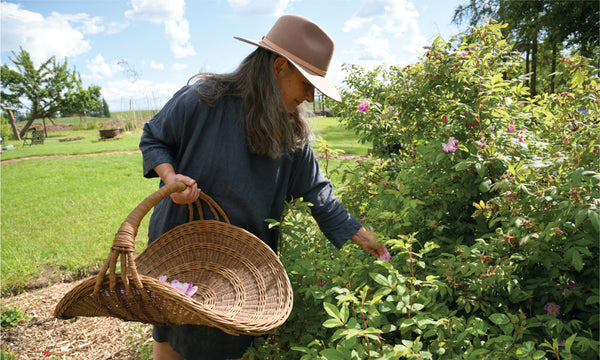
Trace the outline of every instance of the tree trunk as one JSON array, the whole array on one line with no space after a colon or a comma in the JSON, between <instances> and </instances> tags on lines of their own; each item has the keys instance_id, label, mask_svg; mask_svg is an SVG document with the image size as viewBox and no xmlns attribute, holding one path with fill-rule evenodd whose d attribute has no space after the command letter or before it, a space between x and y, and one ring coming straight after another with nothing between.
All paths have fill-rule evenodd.
<instances>
[{"instance_id":1,"label":"tree trunk","mask_svg":"<svg viewBox=\"0 0 600 360\"><path fill-rule=\"evenodd\" d=\"M10 123L15 137L19 142L21 139L21 137L16 126L16 121L12 112L12 109L3 107L8 113L10 121Z\"/></svg>"},{"instance_id":2,"label":"tree trunk","mask_svg":"<svg viewBox=\"0 0 600 360\"><path fill-rule=\"evenodd\" d=\"M552 47L552 55L551 70L550 89L550 93L554 93L555 91L555 82L554 84L555 77L554 73L556 72L557 57L558 53L557 55L558 50L556 42L553 42Z\"/></svg>"},{"instance_id":3,"label":"tree trunk","mask_svg":"<svg viewBox=\"0 0 600 360\"><path fill-rule=\"evenodd\" d=\"M527 45L525 53L525 74L529 74L530 72L530 50L529 41L527 41ZM526 85L529 86L530 86L530 80L527 80Z\"/></svg>"},{"instance_id":4,"label":"tree trunk","mask_svg":"<svg viewBox=\"0 0 600 360\"><path fill-rule=\"evenodd\" d=\"M536 96L537 94L537 88L536 90L537 81L536 83L537 77L537 58L538 44L537 33L535 33L534 36L532 46L532 56L531 64L532 72L530 89L531 95L532 98Z\"/></svg>"},{"instance_id":5,"label":"tree trunk","mask_svg":"<svg viewBox=\"0 0 600 360\"><path fill-rule=\"evenodd\" d=\"M29 128L33 122L36 118L32 116L27 122L21 131L20 134L21 137L25 137L24 136L29 129Z\"/></svg>"}]
</instances>

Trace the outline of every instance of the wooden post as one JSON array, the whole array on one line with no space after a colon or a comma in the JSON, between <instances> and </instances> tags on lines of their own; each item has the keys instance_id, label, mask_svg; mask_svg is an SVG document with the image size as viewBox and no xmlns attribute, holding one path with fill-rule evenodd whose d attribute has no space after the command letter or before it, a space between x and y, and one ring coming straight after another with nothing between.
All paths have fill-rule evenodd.
<instances>
[{"instance_id":1,"label":"wooden post","mask_svg":"<svg viewBox=\"0 0 600 360\"><path fill-rule=\"evenodd\" d=\"M16 126L16 123L12 110L16 110L16 109L3 106L2 108L6 111L8 112L12 129L15 136L18 141L21 141L21 138L18 130Z\"/></svg>"}]
</instances>

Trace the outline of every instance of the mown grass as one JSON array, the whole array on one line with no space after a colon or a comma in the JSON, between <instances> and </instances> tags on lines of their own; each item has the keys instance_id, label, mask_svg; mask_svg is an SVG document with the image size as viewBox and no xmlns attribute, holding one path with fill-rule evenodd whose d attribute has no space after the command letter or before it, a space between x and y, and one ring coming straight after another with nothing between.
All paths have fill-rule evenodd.
<instances>
[{"instance_id":1,"label":"mown grass","mask_svg":"<svg viewBox=\"0 0 600 360\"><path fill-rule=\"evenodd\" d=\"M147 196L158 188L158 179L145 179L142 175L142 157L139 152L117 154L74 157L42 158L1 164L0 220L1 252L1 293L22 291L27 285L40 280L54 282L67 273L85 275L106 259L116 231L129 213ZM60 142L47 139L43 145L19 146L0 155L2 160L45 155L65 155L137 150L141 134L140 130L127 134L121 134L122 140L98 141L98 130L83 130L74 132L50 133L51 137L62 138L84 136L83 140ZM348 154L366 154L366 146L356 143L354 136L349 131L338 128L335 118L317 118L310 121L315 133L322 136L333 149L341 149ZM136 250L143 251L147 240L147 230L148 214L143 221L136 239ZM329 162L329 169L335 169L341 162L333 160ZM336 181L337 176L332 172L332 181Z\"/></svg>"},{"instance_id":2,"label":"mown grass","mask_svg":"<svg viewBox=\"0 0 600 360\"><path fill-rule=\"evenodd\" d=\"M62 273L85 273L99 264L107 257L115 233L128 214L148 195L157 189L158 181L145 179L141 175L141 153L106 155L52 159L35 159L2 165L1 212L2 225L0 233L2 240L1 256L2 292L17 290L43 275L51 281ZM136 249L143 250L147 239L147 216L144 220L136 240Z\"/></svg>"},{"instance_id":3,"label":"mown grass","mask_svg":"<svg viewBox=\"0 0 600 360\"><path fill-rule=\"evenodd\" d=\"M317 149L319 145L318 137L320 136L324 138L331 148L343 150L343 153L361 155L367 155L370 144L362 144L357 141L357 138L352 131L342 127L339 123L338 118L315 117L309 119L309 123L314 134L317 138L315 141L314 148Z\"/></svg>"}]
</instances>

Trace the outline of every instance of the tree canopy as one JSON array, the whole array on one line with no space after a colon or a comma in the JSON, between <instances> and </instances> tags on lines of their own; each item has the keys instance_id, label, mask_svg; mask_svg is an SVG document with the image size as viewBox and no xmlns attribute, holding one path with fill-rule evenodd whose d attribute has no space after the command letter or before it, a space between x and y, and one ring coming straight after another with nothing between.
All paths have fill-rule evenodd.
<instances>
[{"instance_id":1,"label":"tree canopy","mask_svg":"<svg viewBox=\"0 0 600 360\"><path fill-rule=\"evenodd\" d=\"M99 108L101 100L100 87L92 85L86 89L82 85L81 78L75 70L69 70L66 58L63 62L57 61L54 56L41 63L37 68L26 50L21 47L19 53L12 52L13 56L9 58L16 68L9 67L6 63L2 65L0 75L2 88L1 92L2 106L28 110L28 122L21 131L21 137L25 134L35 119L42 119L55 117L59 112L82 113Z\"/></svg>"},{"instance_id":2,"label":"tree canopy","mask_svg":"<svg viewBox=\"0 0 600 360\"><path fill-rule=\"evenodd\" d=\"M553 75L556 69L556 65L565 52L577 53L584 57L592 59L598 65L600 46L599 31L600 5L598 1L581 0L575 1L552 0L530 1L502 0L492 0L486 1L470 0L456 8L453 22L461 23L467 20L470 25L480 24L487 18L493 18L508 25L504 31L504 36L510 36L514 42L515 49L523 53L525 57L525 73L531 73L530 81L531 97L541 91L555 92L555 80Z\"/></svg>"}]
</instances>

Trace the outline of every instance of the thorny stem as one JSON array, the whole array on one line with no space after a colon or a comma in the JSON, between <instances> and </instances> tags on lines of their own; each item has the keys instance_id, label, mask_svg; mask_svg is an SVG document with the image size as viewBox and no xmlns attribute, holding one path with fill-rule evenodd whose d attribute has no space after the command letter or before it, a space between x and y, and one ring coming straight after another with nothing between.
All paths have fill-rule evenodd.
<instances>
[{"instance_id":1,"label":"thorny stem","mask_svg":"<svg viewBox=\"0 0 600 360\"><path fill-rule=\"evenodd\" d=\"M325 177L329 178L328 172L328 168L330 155L329 148L329 144L326 144L325 147Z\"/></svg>"},{"instance_id":2,"label":"thorny stem","mask_svg":"<svg viewBox=\"0 0 600 360\"><path fill-rule=\"evenodd\" d=\"M315 281L318 286L320 285L320 280L319 282L317 267L316 265L314 255L312 258L313 271L314 270Z\"/></svg>"},{"instance_id":3,"label":"thorny stem","mask_svg":"<svg viewBox=\"0 0 600 360\"><path fill-rule=\"evenodd\" d=\"M412 248L413 244L412 237L409 237L409 250L410 268L411 276L414 280L415 276L415 271L414 267L413 258ZM411 304L407 311L407 315L410 320L411 317L411 311L414 299L412 295L413 295L413 290L412 283L409 282L409 293L411 301ZM409 338L412 342L412 327L410 327L409 330Z\"/></svg>"},{"instance_id":4,"label":"thorny stem","mask_svg":"<svg viewBox=\"0 0 600 360\"><path fill-rule=\"evenodd\" d=\"M365 318L364 313L365 300L363 297L362 301L360 311L363 322L365 329L369 328L368 327L368 322ZM370 345L369 338L365 335L364 337L366 341L367 349L366 347L367 354L369 359L371 359L370 352Z\"/></svg>"},{"instance_id":5,"label":"thorny stem","mask_svg":"<svg viewBox=\"0 0 600 360\"><path fill-rule=\"evenodd\" d=\"M297 201L297 199L293 199L293 200L288 203L290 204L284 204L284 208L282 211L281 216L279 222L279 227L278 244L279 244L278 248L280 253L280 257L285 257L282 251L283 250L283 246L281 246L281 245L283 241L283 226L285 218L291 211L291 208L293 204Z\"/></svg>"}]
</instances>

